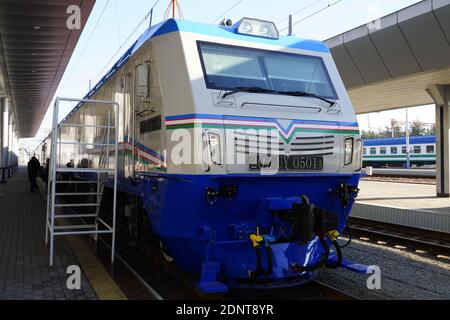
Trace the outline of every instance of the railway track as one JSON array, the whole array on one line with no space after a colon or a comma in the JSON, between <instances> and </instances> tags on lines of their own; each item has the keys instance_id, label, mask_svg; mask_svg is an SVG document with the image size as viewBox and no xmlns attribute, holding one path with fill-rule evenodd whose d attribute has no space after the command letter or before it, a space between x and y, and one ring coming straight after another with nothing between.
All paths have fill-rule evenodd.
<instances>
[{"instance_id":1,"label":"railway track","mask_svg":"<svg viewBox=\"0 0 450 320\"><path fill-rule=\"evenodd\" d=\"M349 221L353 236L359 237L367 241L366 239L384 245L390 245L399 248L419 253L432 255L439 258L444 257L450 257L450 234L402 226L383 223L350 217Z\"/></svg>"}]
</instances>

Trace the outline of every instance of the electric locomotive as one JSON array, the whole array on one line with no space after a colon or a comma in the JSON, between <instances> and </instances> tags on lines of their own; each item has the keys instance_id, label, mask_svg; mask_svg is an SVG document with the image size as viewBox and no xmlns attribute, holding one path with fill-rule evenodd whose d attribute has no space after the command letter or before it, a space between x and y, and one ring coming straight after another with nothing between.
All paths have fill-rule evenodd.
<instances>
[{"instance_id":1,"label":"electric locomotive","mask_svg":"<svg viewBox=\"0 0 450 320\"><path fill-rule=\"evenodd\" d=\"M322 42L280 35L273 22L244 18L235 24L227 23L217 26L170 19L148 29L85 98L97 100L111 100L119 103L119 203L121 219L140 231L132 234L151 233L160 241L165 257L187 271L200 274L199 287L206 292L223 292L230 286L284 286L300 284L311 280L320 268L344 266L353 271L365 272L364 268L344 259L337 239L344 228L352 205L357 194L362 162L362 143L354 110L329 50ZM77 166L109 166L102 159L102 151L83 146L76 151L62 152L59 166L71 161ZM108 119L91 104L80 103L62 122L108 124ZM87 126L82 133L61 127L63 135L81 135L88 142L105 140L105 133L93 132Z\"/></svg>"}]
</instances>

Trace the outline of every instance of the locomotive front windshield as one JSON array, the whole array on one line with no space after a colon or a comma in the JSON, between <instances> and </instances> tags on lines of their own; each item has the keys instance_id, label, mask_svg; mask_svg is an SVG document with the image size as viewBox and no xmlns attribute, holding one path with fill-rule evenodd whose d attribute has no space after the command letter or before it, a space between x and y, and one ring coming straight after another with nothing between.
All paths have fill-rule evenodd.
<instances>
[{"instance_id":1,"label":"locomotive front windshield","mask_svg":"<svg viewBox=\"0 0 450 320\"><path fill-rule=\"evenodd\" d=\"M337 99L336 92L322 58L311 56L245 48L219 44L199 43L199 48L207 89L233 90L240 88L259 88L281 92L303 92L329 99Z\"/></svg>"}]
</instances>

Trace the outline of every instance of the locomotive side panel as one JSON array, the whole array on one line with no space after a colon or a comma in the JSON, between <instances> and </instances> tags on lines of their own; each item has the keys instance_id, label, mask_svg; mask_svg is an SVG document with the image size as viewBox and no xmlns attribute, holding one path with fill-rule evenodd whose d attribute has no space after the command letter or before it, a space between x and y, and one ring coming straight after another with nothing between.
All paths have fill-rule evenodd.
<instances>
[{"instance_id":1,"label":"locomotive side panel","mask_svg":"<svg viewBox=\"0 0 450 320\"><path fill-rule=\"evenodd\" d=\"M136 87L134 91L135 111L134 121L136 142L135 157L135 172L165 172L167 168L165 161L165 131L163 125L164 110L163 105L163 96L161 92L161 86L159 78L159 62L155 55L154 47L150 40L136 53L136 57L133 59L134 65L134 71Z\"/></svg>"}]
</instances>

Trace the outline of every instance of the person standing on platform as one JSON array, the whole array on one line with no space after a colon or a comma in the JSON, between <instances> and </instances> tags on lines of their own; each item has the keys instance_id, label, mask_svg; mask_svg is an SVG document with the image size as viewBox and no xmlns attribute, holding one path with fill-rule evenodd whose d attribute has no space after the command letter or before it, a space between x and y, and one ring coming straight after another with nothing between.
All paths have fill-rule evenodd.
<instances>
[{"instance_id":1,"label":"person standing on platform","mask_svg":"<svg viewBox=\"0 0 450 320\"><path fill-rule=\"evenodd\" d=\"M36 180L41 166L39 160L34 156L33 156L28 163L27 170L28 168L28 176L30 183L30 192L34 192L34 190L38 188Z\"/></svg>"}]
</instances>

